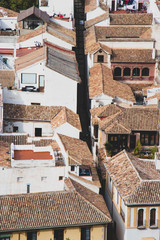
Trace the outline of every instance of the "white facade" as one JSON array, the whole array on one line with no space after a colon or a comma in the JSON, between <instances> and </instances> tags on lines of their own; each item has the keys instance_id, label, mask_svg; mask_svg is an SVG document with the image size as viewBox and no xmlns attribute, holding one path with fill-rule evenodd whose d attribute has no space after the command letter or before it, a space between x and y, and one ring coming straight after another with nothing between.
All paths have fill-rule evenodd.
<instances>
[{"instance_id":1,"label":"white facade","mask_svg":"<svg viewBox=\"0 0 160 240\"><path fill-rule=\"evenodd\" d=\"M18 128L17 132L22 133L28 133L30 138L35 136L35 129L37 128L41 128L42 130L42 137L52 137L53 135L53 130L51 128L51 124L50 122L46 122L30 121L31 122L23 121L5 121L4 130L5 133L12 133L13 131L13 127L18 127Z\"/></svg>"},{"instance_id":2,"label":"white facade","mask_svg":"<svg viewBox=\"0 0 160 240\"><path fill-rule=\"evenodd\" d=\"M58 127L54 130L54 134L55 133L63 134L63 135L79 139L80 131L81 130L79 130L68 123L67 122L62 125Z\"/></svg>"},{"instance_id":3,"label":"white facade","mask_svg":"<svg viewBox=\"0 0 160 240\"><path fill-rule=\"evenodd\" d=\"M99 42L111 48L125 48L129 49L127 48L140 49L153 49L154 41L143 41L145 40L139 41L140 40L136 41L131 41L131 39L128 40L130 41L119 41L114 39L114 41L106 41L108 40L101 42Z\"/></svg>"},{"instance_id":4,"label":"white facade","mask_svg":"<svg viewBox=\"0 0 160 240\"><path fill-rule=\"evenodd\" d=\"M13 194L18 194L27 193L27 185L30 185L30 192L40 192L57 191L64 190L64 189L65 167L50 167L52 166L44 167L45 166L39 167L33 167L27 166L29 167L21 168L8 168L0 167L0 195ZM64 178L61 180L59 180L59 176L61 176Z\"/></svg>"},{"instance_id":5,"label":"white facade","mask_svg":"<svg viewBox=\"0 0 160 240\"><path fill-rule=\"evenodd\" d=\"M57 0L59 1L55 0L39 0L39 9L46 12L51 16L53 16L54 13L59 14L59 13L64 15L65 13L67 18L68 17L69 17L72 12L73 15L74 9L74 1L72 0ZM43 3L45 3L45 5L46 5L48 6L43 6L44 5Z\"/></svg>"},{"instance_id":6,"label":"white facade","mask_svg":"<svg viewBox=\"0 0 160 240\"><path fill-rule=\"evenodd\" d=\"M67 107L73 111L74 112L78 111L77 110L77 82L57 72L52 70L45 66L45 61L41 61L24 69L17 71L16 76L16 86L21 89L23 87L27 86L27 85L31 86L35 86L37 89L39 86L39 76L44 75L45 77L45 81L44 92L28 92L13 90L7 90L5 87L3 90L3 99L4 103L17 104L29 105L32 103L39 103L40 105L49 106L63 106ZM36 78L37 80L35 84L22 84L21 77L23 73L32 73L36 74Z\"/></svg>"},{"instance_id":7,"label":"white facade","mask_svg":"<svg viewBox=\"0 0 160 240\"><path fill-rule=\"evenodd\" d=\"M15 30L17 29L17 17L10 17L4 16L6 17L0 17L0 29L4 29L4 30L8 29Z\"/></svg>"},{"instance_id":8,"label":"white facade","mask_svg":"<svg viewBox=\"0 0 160 240\"><path fill-rule=\"evenodd\" d=\"M3 93L1 85L0 86L0 133L4 132L3 131Z\"/></svg>"}]
</instances>

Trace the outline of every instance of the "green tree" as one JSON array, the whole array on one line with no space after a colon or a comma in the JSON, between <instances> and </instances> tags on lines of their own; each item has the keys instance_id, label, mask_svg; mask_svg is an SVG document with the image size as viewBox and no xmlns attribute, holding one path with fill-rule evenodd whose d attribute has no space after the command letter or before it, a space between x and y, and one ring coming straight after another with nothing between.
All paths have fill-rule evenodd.
<instances>
[{"instance_id":1,"label":"green tree","mask_svg":"<svg viewBox=\"0 0 160 240\"><path fill-rule=\"evenodd\" d=\"M38 1L36 0L7 0L9 1L4 0L0 0L0 6L7 8L8 8L15 11L20 12L20 10L24 10L29 8L33 6L33 5L36 6Z\"/></svg>"}]
</instances>

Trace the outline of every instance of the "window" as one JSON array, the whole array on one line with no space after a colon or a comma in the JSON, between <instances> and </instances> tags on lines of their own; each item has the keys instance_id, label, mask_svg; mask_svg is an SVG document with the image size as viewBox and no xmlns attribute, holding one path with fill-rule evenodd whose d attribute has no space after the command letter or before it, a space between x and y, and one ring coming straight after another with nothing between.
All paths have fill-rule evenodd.
<instances>
[{"instance_id":1,"label":"window","mask_svg":"<svg viewBox=\"0 0 160 240\"><path fill-rule=\"evenodd\" d=\"M31 102L31 105L42 105L39 103L35 103Z\"/></svg>"},{"instance_id":2,"label":"window","mask_svg":"<svg viewBox=\"0 0 160 240\"><path fill-rule=\"evenodd\" d=\"M0 240L10 240L10 234L0 234Z\"/></svg>"},{"instance_id":3,"label":"window","mask_svg":"<svg viewBox=\"0 0 160 240\"><path fill-rule=\"evenodd\" d=\"M114 69L114 76L121 76L121 68L117 67Z\"/></svg>"},{"instance_id":4,"label":"window","mask_svg":"<svg viewBox=\"0 0 160 240\"><path fill-rule=\"evenodd\" d=\"M83 227L85 228L81 228L81 240L90 240L90 227Z\"/></svg>"},{"instance_id":5,"label":"window","mask_svg":"<svg viewBox=\"0 0 160 240\"><path fill-rule=\"evenodd\" d=\"M71 171L75 171L75 166L72 165L71 167Z\"/></svg>"},{"instance_id":6,"label":"window","mask_svg":"<svg viewBox=\"0 0 160 240\"><path fill-rule=\"evenodd\" d=\"M18 132L18 126L13 126L13 132Z\"/></svg>"},{"instance_id":7,"label":"window","mask_svg":"<svg viewBox=\"0 0 160 240\"><path fill-rule=\"evenodd\" d=\"M39 87L44 87L45 81L44 75L39 75Z\"/></svg>"},{"instance_id":8,"label":"window","mask_svg":"<svg viewBox=\"0 0 160 240\"><path fill-rule=\"evenodd\" d=\"M17 182L21 182L23 179L23 177L17 177Z\"/></svg>"},{"instance_id":9,"label":"window","mask_svg":"<svg viewBox=\"0 0 160 240\"><path fill-rule=\"evenodd\" d=\"M24 84L36 84L37 82L36 78L37 80L37 75L32 73L22 73L21 76L21 83Z\"/></svg>"},{"instance_id":10,"label":"window","mask_svg":"<svg viewBox=\"0 0 160 240\"><path fill-rule=\"evenodd\" d=\"M59 181L63 180L63 176L59 176Z\"/></svg>"},{"instance_id":11,"label":"window","mask_svg":"<svg viewBox=\"0 0 160 240\"><path fill-rule=\"evenodd\" d=\"M143 68L142 71L142 76L149 76L149 69L147 68Z\"/></svg>"},{"instance_id":12,"label":"window","mask_svg":"<svg viewBox=\"0 0 160 240\"><path fill-rule=\"evenodd\" d=\"M27 235L27 240L37 240L37 232L28 232Z\"/></svg>"},{"instance_id":13,"label":"window","mask_svg":"<svg viewBox=\"0 0 160 240\"><path fill-rule=\"evenodd\" d=\"M138 212L138 227L140 227L144 226L144 209L139 209Z\"/></svg>"},{"instance_id":14,"label":"window","mask_svg":"<svg viewBox=\"0 0 160 240\"><path fill-rule=\"evenodd\" d=\"M156 226L156 209L154 208L153 207L150 211L150 226Z\"/></svg>"},{"instance_id":15,"label":"window","mask_svg":"<svg viewBox=\"0 0 160 240\"><path fill-rule=\"evenodd\" d=\"M158 145L158 134L155 132L142 132L140 135L140 140L142 145L151 146Z\"/></svg>"},{"instance_id":16,"label":"window","mask_svg":"<svg viewBox=\"0 0 160 240\"><path fill-rule=\"evenodd\" d=\"M27 193L30 193L30 184L27 184Z\"/></svg>"},{"instance_id":17,"label":"window","mask_svg":"<svg viewBox=\"0 0 160 240\"><path fill-rule=\"evenodd\" d=\"M97 58L97 62L101 63L104 62L104 56L102 55L98 55Z\"/></svg>"},{"instance_id":18,"label":"window","mask_svg":"<svg viewBox=\"0 0 160 240\"><path fill-rule=\"evenodd\" d=\"M63 240L64 238L64 230L62 229L58 229L60 230L54 230L54 240Z\"/></svg>"},{"instance_id":19,"label":"window","mask_svg":"<svg viewBox=\"0 0 160 240\"><path fill-rule=\"evenodd\" d=\"M6 64L7 64L8 59L7 58L3 58L3 63Z\"/></svg>"},{"instance_id":20,"label":"window","mask_svg":"<svg viewBox=\"0 0 160 240\"><path fill-rule=\"evenodd\" d=\"M94 125L94 136L97 140L98 136L98 125Z\"/></svg>"},{"instance_id":21,"label":"window","mask_svg":"<svg viewBox=\"0 0 160 240\"><path fill-rule=\"evenodd\" d=\"M48 0L41 0L41 6L48 6Z\"/></svg>"},{"instance_id":22,"label":"window","mask_svg":"<svg viewBox=\"0 0 160 240\"><path fill-rule=\"evenodd\" d=\"M44 181L48 179L46 178L48 177L44 176L42 178L41 176L41 181Z\"/></svg>"},{"instance_id":23,"label":"window","mask_svg":"<svg viewBox=\"0 0 160 240\"><path fill-rule=\"evenodd\" d=\"M42 128L35 128L35 136L37 137L41 137L42 135Z\"/></svg>"},{"instance_id":24,"label":"window","mask_svg":"<svg viewBox=\"0 0 160 240\"><path fill-rule=\"evenodd\" d=\"M132 75L135 76L140 76L140 69L138 68L134 68L133 71Z\"/></svg>"},{"instance_id":25,"label":"window","mask_svg":"<svg viewBox=\"0 0 160 240\"><path fill-rule=\"evenodd\" d=\"M123 72L123 76L130 76L131 72L130 68L124 68Z\"/></svg>"}]
</instances>

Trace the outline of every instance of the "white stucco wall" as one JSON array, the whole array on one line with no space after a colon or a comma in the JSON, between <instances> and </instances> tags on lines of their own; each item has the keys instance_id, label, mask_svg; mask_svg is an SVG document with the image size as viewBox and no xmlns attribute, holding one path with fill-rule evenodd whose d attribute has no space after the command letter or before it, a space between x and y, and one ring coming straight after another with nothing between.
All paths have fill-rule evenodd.
<instances>
[{"instance_id":1,"label":"white stucco wall","mask_svg":"<svg viewBox=\"0 0 160 240\"><path fill-rule=\"evenodd\" d=\"M160 231L157 227L157 229L151 229L147 228L142 230L138 229L134 228L136 229L127 229L126 231L124 240L135 240L135 236L136 236L136 240L140 240L144 238L152 238L156 240L159 240L160 238Z\"/></svg>"},{"instance_id":2,"label":"white stucco wall","mask_svg":"<svg viewBox=\"0 0 160 240\"><path fill-rule=\"evenodd\" d=\"M10 29L15 30L17 25L17 17L1 17L0 20L0 29L12 28Z\"/></svg>"},{"instance_id":3,"label":"white stucco wall","mask_svg":"<svg viewBox=\"0 0 160 240\"><path fill-rule=\"evenodd\" d=\"M72 14L74 10L74 4L73 0L48 0L48 6L41 6L41 0L39 0L39 6L40 10L45 11L51 16L52 16L54 12L58 14L58 13L65 14L67 15L65 16L69 16L71 12Z\"/></svg>"},{"instance_id":4,"label":"white stucco wall","mask_svg":"<svg viewBox=\"0 0 160 240\"><path fill-rule=\"evenodd\" d=\"M100 43L104 44L109 47L112 48L133 48L138 49L136 48L143 49L153 49L153 43L155 42L151 41L146 42L142 41L116 41L117 40L111 41L106 41L108 40L101 42Z\"/></svg>"},{"instance_id":5,"label":"white stucco wall","mask_svg":"<svg viewBox=\"0 0 160 240\"><path fill-rule=\"evenodd\" d=\"M91 108L98 107L102 105L106 105L111 104L111 103L113 99L112 97L102 94L103 95L98 96L91 100Z\"/></svg>"},{"instance_id":6,"label":"white stucco wall","mask_svg":"<svg viewBox=\"0 0 160 240\"><path fill-rule=\"evenodd\" d=\"M4 126L4 131L5 133L9 133L13 132L13 126L17 126L18 128L18 132L21 133L28 133L30 137L34 137L35 135L35 128L42 128L42 137L48 136L46 137L53 136L53 129L52 131L50 122L36 122L32 121L28 122L24 121L17 121L13 122L9 121L5 121L6 124L7 122L7 126Z\"/></svg>"},{"instance_id":7,"label":"white stucco wall","mask_svg":"<svg viewBox=\"0 0 160 240\"><path fill-rule=\"evenodd\" d=\"M8 168L0 167L0 195L11 194L18 194L27 193L27 184L30 184L30 192L40 192L55 191L59 191L64 190L64 179L63 180L59 180L59 176L63 176L64 177L65 167L36 167L30 168L32 167L24 168ZM19 177L23 178L22 179L21 181L17 181L18 176ZM41 180L41 177L48 177L44 180Z\"/></svg>"},{"instance_id":8,"label":"white stucco wall","mask_svg":"<svg viewBox=\"0 0 160 240\"><path fill-rule=\"evenodd\" d=\"M27 40L16 44L17 48L32 47L36 46L36 42L39 42L42 47L43 45L43 40L45 39L50 42L59 46L72 50L72 45L56 37L55 37L47 32L43 33Z\"/></svg>"},{"instance_id":9,"label":"white stucco wall","mask_svg":"<svg viewBox=\"0 0 160 240\"><path fill-rule=\"evenodd\" d=\"M68 123L64 123L64 124L55 129L54 132L65 135L71 137L79 139L80 132L79 130Z\"/></svg>"},{"instance_id":10,"label":"white stucco wall","mask_svg":"<svg viewBox=\"0 0 160 240\"><path fill-rule=\"evenodd\" d=\"M18 81L17 80L18 83L22 72L25 73L37 73L37 77L38 79L38 75L45 75L45 86L44 93L38 92L26 92L14 90L7 90L5 87L3 90L3 99L4 103L29 105L33 102L38 103L45 106L65 106L75 112L77 111L77 82L65 76L46 67L44 67L44 63L39 63L17 72L18 78L17 77ZM33 84L28 84L33 86L35 85Z\"/></svg>"}]
</instances>

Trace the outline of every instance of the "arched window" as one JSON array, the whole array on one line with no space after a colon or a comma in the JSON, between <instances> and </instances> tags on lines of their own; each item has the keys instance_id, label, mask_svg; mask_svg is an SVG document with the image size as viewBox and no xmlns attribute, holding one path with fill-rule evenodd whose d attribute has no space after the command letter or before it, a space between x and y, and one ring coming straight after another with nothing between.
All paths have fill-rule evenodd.
<instances>
[{"instance_id":1,"label":"arched window","mask_svg":"<svg viewBox=\"0 0 160 240\"><path fill-rule=\"evenodd\" d=\"M149 76L149 68L143 68L142 71L142 76Z\"/></svg>"},{"instance_id":2,"label":"arched window","mask_svg":"<svg viewBox=\"0 0 160 240\"><path fill-rule=\"evenodd\" d=\"M135 76L140 76L140 69L138 68L134 68L133 71L132 75Z\"/></svg>"},{"instance_id":3,"label":"arched window","mask_svg":"<svg viewBox=\"0 0 160 240\"><path fill-rule=\"evenodd\" d=\"M156 225L156 209L154 208L150 210L150 226Z\"/></svg>"},{"instance_id":4,"label":"arched window","mask_svg":"<svg viewBox=\"0 0 160 240\"><path fill-rule=\"evenodd\" d=\"M123 72L123 76L130 76L131 71L130 68L124 68Z\"/></svg>"},{"instance_id":5,"label":"arched window","mask_svg":"<svg viewBox=\"0 0 160 240\"><path fill-rule=\"evenodd\" d=\"M143 209L139 209L138 212L138 227L145 225L143 224L144 220L143 222L144 213L144 210Z\"/></svg>"},{"instance_id":6,"label":"arched window","mask_svg":"<svg viewBox=\"0 0 160 240\"><path fill-rule=\"evenodd\" d=\"M114 70L114 76L121 76L121 68L120 67L116 67Z\"/></svg>"}]
</instances>

